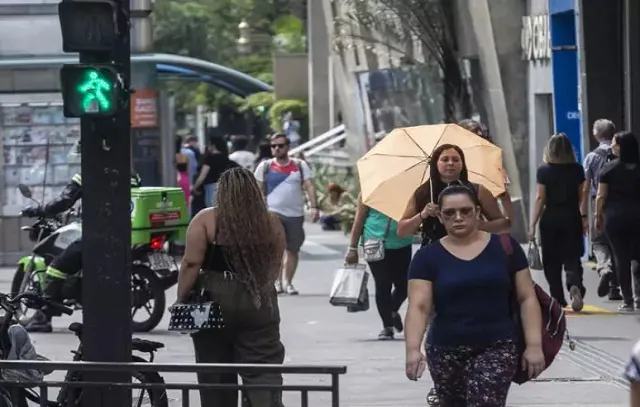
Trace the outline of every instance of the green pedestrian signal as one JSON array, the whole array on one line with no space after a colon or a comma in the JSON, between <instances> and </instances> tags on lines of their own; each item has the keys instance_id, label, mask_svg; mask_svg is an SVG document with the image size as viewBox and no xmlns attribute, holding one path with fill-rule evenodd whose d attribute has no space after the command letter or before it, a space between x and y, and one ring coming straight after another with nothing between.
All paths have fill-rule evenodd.
<instances>
[{"instance_id":1,"label":"green pedestrian signal","mask_svg":"<svg viewBox=\"0 0 640 407\"><path fill-rule=\"evenodd\" d=\"M72 64L64 65L61 71L61 83L64 105L65 117L105 117L112 116L118 112L121 106L121 85L117 70L110 64Z\"/></svg>"},{"instance_id":2,"label":"green pedestrian signal","mask_svg":"<svg viewBox=\"0 0 640 407\"><path fill-rule=\"evenodd\" d=\"M78 91L83 94L82 103L82 111L89 113L94 113L101 110L104 111L108 111L112 105L112 101L109 99L109 95L114 86L115 85L105 78L97 71L93 70L86 71L85 81L78 86Z\"/></svg>"}]
</instances>

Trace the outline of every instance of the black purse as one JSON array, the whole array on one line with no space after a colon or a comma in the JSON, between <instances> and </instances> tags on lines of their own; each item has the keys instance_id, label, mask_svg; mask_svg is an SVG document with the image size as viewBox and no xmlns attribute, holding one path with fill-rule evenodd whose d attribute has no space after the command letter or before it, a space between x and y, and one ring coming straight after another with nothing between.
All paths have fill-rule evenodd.
<instances>
[{"instance_id":1,"label":"black purse","mask_svg":"<svg viewBox=\"0 0 640 407\"><path fill-rule=\"evenodd\" d=\"M225 327L220 305L211 299L209 294L205 289L204 280L201 285L196 282L196 287L191 293L185 303L173 305L170 310L171 315L168 327L169 331L178 331L184 333L194 333L204 330L221 329Z\"/></svg>"}]
</instances>

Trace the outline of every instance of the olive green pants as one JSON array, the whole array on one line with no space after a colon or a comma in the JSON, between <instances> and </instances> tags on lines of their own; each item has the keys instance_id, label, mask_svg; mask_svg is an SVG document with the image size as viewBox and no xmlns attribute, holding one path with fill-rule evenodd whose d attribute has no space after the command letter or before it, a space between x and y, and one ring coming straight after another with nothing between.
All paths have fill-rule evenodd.
<instances>
[{"instance_id":1,"label":"olive green pants","mask_svg":"<svg viewBox=\"0 0 640 407\"><path fill-rule=\"evenodd\" d=\"M274 288L270 303L264 298L262 308L257 308L246 288L231 275L211 272L207 276L207 287L212 299L220 305L225 324L223 329L198 332L192 335L197 363L281 364L284 360L285 351L280 339L279 323L280 319L277 295ZM238 407L238 391L200 390L201 407ZM282 407L282 395L280 391L255 390L246 392L243 406L258 407ZM257 372L241 374L242 383L280 386L283 381L281 374L267 374ZM238 374L198 373L198 383L225 384L237 384Z\"/></svg>"}]
</instances>

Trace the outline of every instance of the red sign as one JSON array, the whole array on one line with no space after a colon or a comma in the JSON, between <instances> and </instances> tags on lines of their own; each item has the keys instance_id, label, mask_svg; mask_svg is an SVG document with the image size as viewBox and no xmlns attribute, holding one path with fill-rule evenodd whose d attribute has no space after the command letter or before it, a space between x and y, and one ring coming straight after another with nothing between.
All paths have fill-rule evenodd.
<instances>
[{"instance_id":1,"label":"red sign","mask_svg":"<svg viewBox=\"0 0 640 407\"><path fill-rule=\"evenodd\" d=\"M167 226L175 224L179 222L181 218L181 211L174 211L172 212L151 213L149 216L151 227L158 227Z\"/></svg>"},{"instance_id":2,"label":"red sign","mask_svg":"<svg viewBox=\"0 0 640 407\"><path fill-rule=\"evenodd\" d=\"M150 89L142 89L140 90L136 90L131 96L130 105L131 103L131 128L141 128L158 127L158 99L156 90Z\"/></svg>"}]
</instances>

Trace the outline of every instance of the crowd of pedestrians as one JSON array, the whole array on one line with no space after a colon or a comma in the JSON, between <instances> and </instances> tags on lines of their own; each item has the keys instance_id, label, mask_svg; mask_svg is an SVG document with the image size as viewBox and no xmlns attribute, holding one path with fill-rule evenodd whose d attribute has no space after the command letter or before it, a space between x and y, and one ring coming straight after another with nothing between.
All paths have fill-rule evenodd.
<instances>
[{"instance_id":1,"label":"crowd of pedestrians","mask_svg":"<svg viewBox=\"0 0 640 407\"><path fill-rule=\"evenodd\" d=\"M380 340L388 340L404 330L407 378L416 381L427 367L434 384L427 401L434 406L504 406L515 371L525 369L531 379L546 369L541 333L542 317L527 258L519 243L508 235L513 215L508 176L504 173L505 192L496 198L484 185L470 182L464 151L455 144L442 144L429 155L429 180L418 187L399 222L364 204L361 196L349 199L358 203L345 259L347 266L360 263L359 248L374 240L383 247L384 256L366 260L375 284L375 302L381 323ZM305 215L314 222L319 220L318 202L311 170L305 160L289 157L290 141L285 134L276 133L256 153L228 155L224 147L211 143L191 190L213 188L214 199L205 199L206 208L190 224L178 290L180 301L198 284L198 270L206 276L204 286L216 298L233 329L192 335L198 362L255 363L282 363L285 351L280 341L277 294L297 295L293 282L303 241ZM528 236L541 241L543 266L551 297L559 304L581 311L586 293L583 278L584 235L590 234L600 280L597 295L623 300L621 311L639 309L640 279L637 250L640 245L640 217L635 209L640 205L640 191L628 186L640 184L640 154L635 136L629 132L617 133L609 120L597 120L592 134L600 144L580 165L568 137L559 133L550 138L537 174L536 198ZM281 394L255 391L247 395L253 407L280 407ZM202 392L201 397L214 404L237 398L236 392ZM459 125L490 142L491 138L480 123L467 119ZM328 189L328 208L338 208L345 192L335 185ZM280 375L259 375L242 377L249 383L282 383ZM327 211L322 220L323 229L336 229L340 211ZM201 376L198 380L211 383L236 383L237 377ZM176 163L185 175L193 174L183 157L177 155ZM421 233L421 248L413 256L412 243L417 232ZM512 299L518 304L520 325L513 319ZM407 314L404 321L399 310L408 298ZM237 143L233 150L243 152L247 144ZM421 347L426 334L425 356Z\"/></svg>"}]
</instances>

